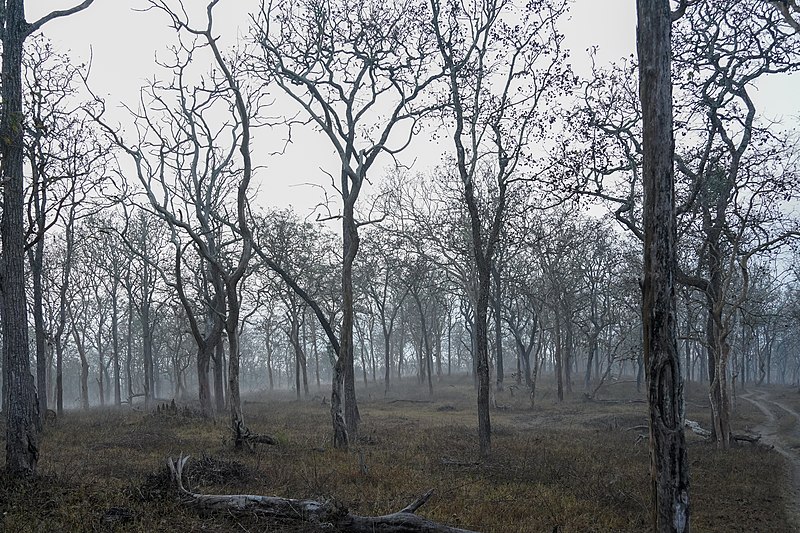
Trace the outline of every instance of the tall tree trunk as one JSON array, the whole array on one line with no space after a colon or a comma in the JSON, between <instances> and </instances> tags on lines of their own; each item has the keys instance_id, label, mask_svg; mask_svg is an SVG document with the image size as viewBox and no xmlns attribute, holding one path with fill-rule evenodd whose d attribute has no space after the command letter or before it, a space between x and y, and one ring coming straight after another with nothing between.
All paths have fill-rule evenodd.
<instances>
[{"instance_id":1,"label":"tall tree trunk","mask_svg":"<svg viewBox=\"0 0 800 533\"><path fill-rule=\"evenodd\" d=\"M266 361L269 384L269 390L273 390L274 388L273 367L272 369L273 349L271 340L268 336L265 343L266 345L267 358Z\"/></svg>"},{"instance_id":2,"label":"tall tree trunk","mask_svg":"<svg viewBox=\"0 0 800 533\"><path fill-rule=\"evenodd\" d=\"M352 274L354 261L358 251L359 239L354 216L354 206L360 183L355 184L355 190L351 192L349 178L343 169L342 179L344 206L343 210L342 225L343 258L342 267L342 315L340 339L340 348L334 368L331 402L331 411L335 448L347 449L350 440L356 437L358 422L358 411L356 403L353 366L354 352L353 341L354 311Z\"/></svg>"},{"instance_id":3,"label":"tall tree trunk","mask_svg":"<svg viewBox=\"0 0 800 533\"><path fill-rule=\"evenodd\" d=\"M591 381L592 365L595 359L598 345L598 341L599 331L593 330L589 337L589 345L584 384L584 388L587 392L589 390Z\"/></svg>"},{"instance_id":4,"label":"tall tree trunk","mask_svg":"<svg viewBox=\"0 0 800 533\"><path fill-rule=\"evenodd\" d=\"M48 408L47 399L47 367L46 334L44 320L42 279L45 223L43 210L45 206L44 190L40 200L38 190L32 200L35 204L38 238L35 246L28 252L33 289L33 311L36 349L36 377L39 415L38 422L38 431L42 429L41 425Z\"/></svg>"},{"instance_id":5,"label":"tall tree trunk","mask_svg":"<svg viewBox=\"0 0 800 533\"><path fill-rule=\"evenodd\" d=\"M489 269L487 264L479 267L478 295L475 316L476 368L478 383L478 421L479 447L481 456L486 457L491 453L491 431L489 407L489 399L491 386L490 381L488 346L488 336L487 317L489 294Z\"/></svg>"},{"instance_id":6,"label":"tall tree trunk","mask_svg":"<svg viewBox=\"0 0 800 533\"><path fill-rule=\"evenodd\" d=\"M113 368L114 394L114 404L121 407L121 387L119 338L119 319L118 290L119 280L115 279L112 286L112 312L111 323Z\"/></svg>"},{"instance_id":7,"label":"tall tree trunk","mask_svg":"<svg viewBox=\"0 0 800 533\"><path fill-rule=\"evenodd\" d=\"M384 344L384 351L385 363L384 376L385 384L384 382L385 396L391 390L391 368L392 364L391 349L391 332L386 326L384 317L382 314L381 319Z\"/></svg>"},{"instance_id":8,"label":"tall tree trunk","mask_svg":"<svg viewBox=\"0 0 800 533\"><path fill-rule=\"evenodd\" d=\"M289 336L289 340L294 352L295 372L295 382L296 396L298 400L301 398L301 374L302 360L303 356L302 349L299 338L299 318L297 315L296 309L291 309L289 318L290 322Z\"/></svg>"},{"instance_id":9,"label":"tall tree trunk","mask_svg":"<svg viewBox=\"0 0 800 533\"><path fill-rule=\"evenodd\" d=\"M2 34L2 82L0 90L1 111L0 116L0 174L3 182L2 193L3 206L0 224L0 237L2 241L2 253L0 260L2 318L4 402L6 410L6 468L12 475L35 475L38 461L38 433L39 415L34 380L30 370L24 256L25 237L23 216L24 212L23 158L22 63L23 43L30 30L24 16L24 0L5 0Z\"/></svg>"},{"instance_id":10,"label":"tall tree trunk","mask_svg":"<svg viewBox=\"0 0 800 533\"><path fill-rule=\"evenodd\" d=\"M132 367L133 349L133 302L129 292L128 306L127 311L127 323L126 346L126 357L125 361L126 379L126 389L129 402L132 402L134 392L133 391L133 371Z\"/></svg>"},{"instance_id":11,"label":"tall tree trunk","mask_svg":"<svg viewBox=\"0 0 800 533\"><path fill-rule=\"evenodd\" d=\"M223 371L224 359L224 345L221 337L214 345L212 358L213 364L214 392L215 409L217 413L223 413L225 410L225 387Z\"/></svg>"},{"instance_id":12,"label":"tall tree trunk","mask_svg":"<svg viewBox=\"0 0 800 533\"><path fill-rule=\"evenodd\" d=\"M709 379L710 386L709 395L712 419L712 437L720 448L729 448L731 430L730 423L730 398L727 379L727 363L730 351L730 347L726 339L727 332L723 319L722 261L718 236L712 233L711 241L708 251L710 282L706 297L707 312L706 337Z\"/></svg>"},{"instance_id":13,"label":"tall tree trunk","mask_svg":"<svg viewBox=\"0 0 800 533\"><path fill-rule=\"evenodd\" d=\"M683 433L684 417L683 386L677 342L676 303L674 281L676 231L673 164L674 148L672 113L671 48L671 16L669 0L637 0L638 22L637 31L643 123L643 183L644 195L643 216L644 238L643 325L644 357L647 370L653 510L652 525L654 532L689 532L689 481L687 452Z\"/></svg>"},{"instance_id":14,"label":"tall tree trunk","mask_svg":"<svg viewBox=\"0 0 800 533\"><path fill-rule=\"evenodd\" d=\"M228 340L228 401L231 417L231 426L235 433L234 448L241 448L243 442L242 437L248 433L241 406L240 389L240 363L241 355L240 348L239 329L240 303L237 288L238 280L226 283L226 291L228 306L225 328Z\"/></svg>"},{"instance_id":15,"label":"tall tree trunk","mask_svg":"<svg viewBox=\"0 0 800 533\"><path fill-rule=\"evenodd\" d=\"M554 351L554 362L557 385L557 397L559 402L563 401L564 397L563 372L563 343L561 327L561 319L559 311L556 309L555 318L555 335L553 339Z\"/></svg>"},{"instance_id":16,"label":"tall tree trunk","mask_svg":"<svg viewBox=\"0 0 800 533\"><path fill-rule=\"evenodd\" d=\"M303 380L304 396L308 398L309 392L307 369L308 365L307 354L308 351L307 336L306 310L304 306L302 317L301 315L302 323L302 351L301 349L302 357L302 376Z\"/></svg>"},{"instance_id":17,"label":"tall tree trunk","mask_svg":"<svg viewBox=\"0 0 800 533\"><path fill-rule=\"evenodd\" d=\"M496 267L492 269L493 287L493 306L496 359L496 391L503 391L504 368L502 334L502 287L501 282L500 269Z\"/></svg>"},{"instance_id":18,"label":"tall tree trunk","mask_svg":"<svg viewBox=\"0 0 800 533\"><path fill-rule=\"evenodd\" d=\"M213 417L213 409L209 376L210 361L214 347L205 342L201 342L198 347L197 358L197 368L198 394L202 416L207 419Z\"/></svg>"},{"instance_id":19,"label":"tall tree trunk","mask_svg":"<svg viewBox=\"0 0 800 533\"><path fill-rule=\"evenodd\" d=\"M311 323L311 327L312 347L314 355L315 371L315 378L318 391L321 387L320 371L319 358L319 353L317 341L316 321L312 320Z\"/></svg>"},{"instance_id":20,"label":"tall tree trunk","mask_svg":"<svg viewBox=\"0 0 800 533\"><path fill-rule=\"evenodd\" d=\"M563 359L563 367L565 375L565 380L566 392L571 395L572 391L572 375L573 353L573 327L571 319L565 317L565 322L566 336L564 340ZM570 315L567 312L567 317Z\"/></svg>"},{"instance_id":21,"label":"tall tree trunk","mask_svg":"<svg viewBox=\"0 0 800 533\"><path fill-rule=\"evenodd\" d=\"M71 317L71 328L74 341L79 355L81 367L80 376L80 390L81 408L87 410L90 406L89 400L88 385L89 366L86 354L85 346L83 340L78 332L77 326L73 317Z\"/></svg>"},{"instance_id":22,"label":"tall tree trunk","mask_svg":"<svg viewBox=\"0 0 800 533\"><path fill-rule=\"evenodd\" d=\"M153 357L152 352L153 335L150 314L151 310L149 300L145 299L140 308L140 315L142 331L142 340L144 375L144 387L145 409L150 407L153 397L153 378L152 371L153 367L152 362ZM147 292L147 288L143 288L143 292Z\"/></svg>"},{"instance_id":23,"label":"tall tree trunk","mask_svg":"<svg viewBox=\"0 0 800 533\"><path fill-rule=\"evenodd\" d=\"M96 333L96 346L98 354L98 378L97 376L98 389L99 403L101 407L105 406L105 389L104 374L105 366L103 355L102 329L104 321L102 319L98 325Z\"/></svg>"}]
</instances>

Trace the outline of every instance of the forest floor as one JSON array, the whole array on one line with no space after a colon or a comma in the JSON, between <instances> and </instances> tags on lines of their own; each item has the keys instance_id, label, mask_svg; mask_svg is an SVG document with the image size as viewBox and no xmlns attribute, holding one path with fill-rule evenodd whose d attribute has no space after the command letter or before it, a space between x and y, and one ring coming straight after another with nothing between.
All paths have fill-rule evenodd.
<instances>
[{"instance_id":1,"label":"forest floor","mask_svg":"<svg viewBox=\"0 0 800 533\"><path fill-rule=\"evenodd\" d=\"M758 408L764 414L764 421L755 427L754 431L762 434L762 440L785 458L788 467L785 478L789 497L787 503L787 511L800 531L800 415L797 411L800 400L800 394L795 390L767 388L760 388L743 392L740 397Z\"/></svg>"},{"instance_id":2,"label":"forest floor","mask_svg":"<svg viewBox=\"0 0 800 533\"><path fill-rule=\"evenodd\" d=\"M0 531L215 531L313 531L308 524L278 523L263 517L205 513L184 504L170 483L165 458L190 453L186 483L196 493L258 494L337 501L360 515L377 515L397 511L431 488L436 493L417 513L448 525L488 532L639 532L649 529L649 466L644 396L629 382L609 383L589 402L578 389L563 402L556 402L552 383L541 383L534 410L522 391L496 393L497 409L492 409L493 456L482 461L478 456L474 392L469 378L453 378L436 385L433 397L408 379L385 396L379 387L358 388L362 421L359 442L347 453L330 446L330 412L322 402L326 387L313 399L298 400L288 391L247 395L244 409L251 430L276 437L279 445L234 452L223 414L216 422L202 421L190 408L144 413L127 408L72 411L46 429L41 442L40 477L32 481L11 481L0 472ZM687 431L690 464L692 529L697 532L796 531L797 492L788 490L796 476L800 449L800 395L795 389L772 387L749 389L735 401L734 430L761 431L768 445L739 444L724 452ZM687 417L709 428L707 385L692 383L687 386Z\"/></svg>"}]
</instances>

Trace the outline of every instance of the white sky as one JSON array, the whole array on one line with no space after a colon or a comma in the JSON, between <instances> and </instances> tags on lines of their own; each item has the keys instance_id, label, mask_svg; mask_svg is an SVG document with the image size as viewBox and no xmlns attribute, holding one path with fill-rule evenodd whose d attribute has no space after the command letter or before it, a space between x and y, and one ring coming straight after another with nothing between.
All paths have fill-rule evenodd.
<instances>
[{"instance_id":1,"label":"white sky","mask_svg":"<svg viewBox=\"0 0 800 533\"><path fill-rule=\"evenodd\" d=\"M61 49L70 51L76 62L88 59L91 51L93 65L90 82L95 92L106 98L109 108L117 107L123 102L135 107L140 88L148 78L162 74L154 62L155 55L164 53L168 44L173 42L174 34L167 24L166 16L158 12L135 12L147 5L146 0L97 0L89 9L71 17L50 22L43 31ZM635 0L573 0L570 19L561 26L572 54L571 62L578 74L588 74L587 47L598 46L597 60L600 64L635 53ZM288 149L285 155L268 160L266 169L257 176L256 184L263 199L269 204L282 206L292 204L302 213L308 213L321 199L320 189L302 185L309 182L327 185L328 179L318 168L324 165L335 172L336 166L332 151L323 139L312 135L303 137ZM756 100L766 117L797 121L800 114L800 75L777 76L760 83ZM222 0L215 10L217 32L224 42L232 43L238 32L247 32L248 12L258 6L258 0ZM78 0L27 1L27 20L34 20L48 10L70 7ZM186 5L197 10L198 20L203 21L206 0L185 0ZM435 163L438 156L429 149L427 155L423 148L417 169ZM125 114L118 115L124 127Z\"/></svg>"}]
</instances>

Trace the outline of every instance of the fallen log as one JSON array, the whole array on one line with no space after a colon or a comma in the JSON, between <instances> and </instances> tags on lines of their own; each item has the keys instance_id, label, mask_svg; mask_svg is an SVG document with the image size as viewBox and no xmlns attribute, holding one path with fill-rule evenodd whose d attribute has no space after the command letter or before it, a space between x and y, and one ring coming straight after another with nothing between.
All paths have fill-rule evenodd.
<instances>
[{"instance_id":1,"label":"fallen log","mask_svg":"<svg viewBox=\"0 0 800 533\"><path fill-rule=\"evenodd\" d=\"M696 434L704 438L711 438L711 431L708 430L701 427L699 423L688 419L685 419L685 427L686 427Z\"/></svg>"},{"instance_id":2,"label":"fallen log","mask_svg":"<svg viewBox=\"0 0 800 533\"><path fill-rule=\"evenodd\" d=\"M424 518L415 514L417 510L429 500L433 494L433 490L428 491L413 502L397 512L380 516L363 516L352 514L343 505L332 502L284 498L272 496L246 495L212 495L193 493L185 488L182 480L184 467L190 456L182 456L177 460L168 457L167 463L173 478L181 495L192 505L207 511L222 511L234 514L256 514L283 520L294 520L308 522L318 526L334 528L355 533L477 533L473 531L450 527Z\"/></svg>"},{"instance_id":3,"label":"fallen log","mask_svg":"<svg viewBox=\"0 0 800 533\"><path fill-rule=\"evenodd\" d=\"M711 431L701 427L699 423L686 419L685 422L685 426L690 429L696 434L704 438L710 438L712 433ZM750 442L752 444L758 444L761 438L761 434L751 435L753 434L731 433L731 438L736 441Z\"/></svg>"},{"instance_id":4,"label":"fallen log","mask_svg":"<svg viewBox=\"0 0 800 533\"><path fill-rule=\"evenodd\" d=\"M736 441L743 441L748 442L752 444L756 444L760 442L761 434L752 435L748 434L732 434L732 438Z\"/></svg>"},{"instance_id":5,"label":"fallen log","mask_svg":"<svg viewBox=\"0 0 800 533\"><path fill-rule=\"evenodd\" d=\"M607 404L637 404L646 403L646 400L642 399L599 399L587 393L583 393L583 398L585 402Z\"/></svg>"}]
</instances>

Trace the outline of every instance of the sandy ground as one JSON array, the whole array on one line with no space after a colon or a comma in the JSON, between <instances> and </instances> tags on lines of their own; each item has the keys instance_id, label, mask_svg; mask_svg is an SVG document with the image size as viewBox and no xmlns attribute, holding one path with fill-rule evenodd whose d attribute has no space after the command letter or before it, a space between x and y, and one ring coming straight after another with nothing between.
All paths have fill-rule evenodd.
<instances>
[{"instance_id":1,"label":"sandy ground","mask_svg":"<svg viewBox=\"0 0 800 533\"><path fill-rule=\"evenodd\" d=\"M769 446L786 458L790 468L786 481L788 494L787 501L787 511L793 519L798 531L800 531L800 454L798 450L788 445L786 441L787 437L800 438L800 414L784 403L774 397L774 393L767 390L751 390L739 396L757 407L764 415L764 421L754 430L762 434L762 442ZM793 418L793 424L787 429L782 429L777 420L787 414Z\"/></svg>"}]
</instances>

